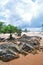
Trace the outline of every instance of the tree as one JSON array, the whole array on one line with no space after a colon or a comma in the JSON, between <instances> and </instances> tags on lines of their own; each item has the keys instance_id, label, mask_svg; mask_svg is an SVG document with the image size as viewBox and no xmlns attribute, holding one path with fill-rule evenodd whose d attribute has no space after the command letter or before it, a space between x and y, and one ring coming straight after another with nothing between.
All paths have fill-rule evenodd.
<instances>
[{"instance_id":1,"label":"tree","mask_svg":"<svg viewBox=\"0 0 43 65\"><path fill-rule=\"evenodd\" d=\"M18 36L21 36L22 31L19 27L17 30Z\"/></svg>"},{"instance_id":2,"label":"tree","mask_svg":"<svg viewBox=\"0 0 43 65\"><path fill-rule=\"evenodd\" d=\"M0 22L0 32L1 34L1 30L4 25L4 22Z\"/></svg>"},{"instance_id":3,"label":"tree","mask_svg":"<svg viewBox=\"0 0 43 65\"><path fill-rule=\"evenodd\" d=\"M24 32L27 32L27 29L25 29Z\"/></svg>"},{"instance_id":4,"label":"tree","mask_svg":"<svg viewBox=\"0 0 43 65\"><path fill-rule=\"evenodd\" d=\"M10 37L9 35L10 39L12 39L12 33L18 32L17 31L17 27L9 24L9 25L3 27L1 31L4 33L10 33Z\"/></svg>"},{"instance_id":5,"label":"tree","mask_svg":"<svg viewBox=\"0 0 43 65\"><path fill-rule=\"evenodd\" d=\"M2 22L0 22L0 33L10 33L10 37L9 35L10 39L14 38L12 37L12 33L13 33L17 32L19 37L21 34L21 29L20 29L17 27L10 24L8 25L4 25L4 23Z\"/></svg>"}]
</instances>

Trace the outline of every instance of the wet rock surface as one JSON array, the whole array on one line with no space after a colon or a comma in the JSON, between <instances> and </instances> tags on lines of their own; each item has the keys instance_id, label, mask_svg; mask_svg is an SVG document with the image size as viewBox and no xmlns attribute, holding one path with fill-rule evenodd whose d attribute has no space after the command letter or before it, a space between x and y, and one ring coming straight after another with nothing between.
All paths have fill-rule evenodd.
<instances>
[{"instance_id":1,"label":"wet rock surface","mask_svg":"<svg viewBox=\"0 0 43 65\"><path fill-rule=\"evenodd\" d=\"M36 54L37 52L37 50L42 49L43 51L43 47L40 47L40 43L41 37L35 36L29 36L23 35L23 36L17 39L17 40L13 38L12 40L15 41L15 40L20 42L18 45L16 41L16 43L10 42L12 43L8 42L6 43L5 41L4 44L0 44L0 60L5 61L3 62L7 62L13 59L19 58L21 56L19 54L25 55L25 56L29 54L29 53ZM5 39L8 41L9 41L9 39Z\"/></svg>"}]
</instances>

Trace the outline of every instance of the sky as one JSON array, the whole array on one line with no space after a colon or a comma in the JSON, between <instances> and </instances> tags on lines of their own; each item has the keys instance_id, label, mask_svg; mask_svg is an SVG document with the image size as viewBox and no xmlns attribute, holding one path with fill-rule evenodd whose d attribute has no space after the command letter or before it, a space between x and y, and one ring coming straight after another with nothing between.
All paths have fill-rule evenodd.
<instances>
[{"instance_id":1,"label":"sky","mask_svg":"<svg viewBox=\"0 0 43 65\"><path fill-rule=\"evenodd\" d=\"M7 24L12 24L19 27L23 29L28 28L26 29L32 28L33 31L35 28L35 32L37 30L38 32L41 28L42 23L43 25L43 0L0 0L0 21L5 22Z\"/></svg>"}]
</instances>

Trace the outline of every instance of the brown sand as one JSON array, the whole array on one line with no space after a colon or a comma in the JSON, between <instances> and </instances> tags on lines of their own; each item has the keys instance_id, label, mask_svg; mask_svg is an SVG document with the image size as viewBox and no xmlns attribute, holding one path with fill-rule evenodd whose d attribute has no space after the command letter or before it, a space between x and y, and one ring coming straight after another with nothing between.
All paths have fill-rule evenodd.
<instances>
[{"instance_id":1,"label":"brown sand","mask_svg":"<svg viewBox=\"0 0 43 65\"><path fill-rule=\"evenodd\" d=\"M40 54L34 54L36 55L30 54L29 54L26 56L20 55L20 58L12 60L13 61L7 62L2 62L0 59L0 65L43 65L43 52L38 53ZM41 41L41 45L43 45L43 38Z\"/></svg>"},{"instance_id":2,"label":"brown sand","mask_svg":"<svg viewBox=\"0 0 43 65\"><path fill-rule=\"evenodd\" d=\"M30 54L26 56L20 55L20 58L18 59L13 60L9 62L4 62L0 61L0 65L43 65L43 53L38 54L34 55Z\"/></svg>"}]
</instances>

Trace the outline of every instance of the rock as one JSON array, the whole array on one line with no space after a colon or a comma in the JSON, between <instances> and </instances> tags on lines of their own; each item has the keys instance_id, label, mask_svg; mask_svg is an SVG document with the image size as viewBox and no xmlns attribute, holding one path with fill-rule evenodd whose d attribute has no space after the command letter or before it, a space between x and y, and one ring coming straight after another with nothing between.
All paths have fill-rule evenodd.
<instances>
[{"instance_id":1,"label":"rock","mask_svg":"<svg viewBox=\"0 0 43 65\"><path fill-rule=\"evenodd\" d=\"M39 48L40 49L38 50L43 52L43 46L40 46Z\"/></svg>"},{"instance_id":2,"label":"rock","mask_svg":"<svg viewBox=\"0 0 43 65\"><path fill-rule=\"evenodd\" d=\"M16 40L16 39L12 37L13 38L8 38L5 40L9 41Z\"/></svg>"},{"instance_id":3,"label":"rock","mask_svg":"<svg viewBox=\"0 0 43 65\"><path fill-rule=\"evenodd\" d=\"M5 39L4 38L0 38L0 42L3 42Z\"/></svg>"},{"instance_id":4,"label":"rock","mask_svg":"<svg viewBox=\"0 0 43 65\"><path fill-rule=\"evenodd\" d=\"M31 39L31 37L24 34L24 35L17 39L19 40L17 41L24 42Z\"/></svg>"},{"instance_id":5,"label":"rock","mask_svg":"<svg viewBox=\"0 0 43 65\"><path fill-rule=\"evenodd\" d=\"M5 62L7 62L13 59L19 58L19 56L16 52L12 51L14 52L11 52L12 50L9 51L8 49L6 50L2 50L0 53L0 59Z\"/></svg>"},{"instance_id":6,"label":"rock","mask_svg":"<svg viewBox=\"0 0 43 65\"><path fill-rule=\"evenodd\" d=\"M17 52L17 50L15 46L17 45L15 44L1 44L0 47L0 58L2 61L6 61L6 62L11 60L14 59L19 58L19 56ZM13 48L13 49L12 50L12 48Z\"/></svg>"},{"instance_id":7,"label":"rock","mask_svg":"<svg viewBox=\"0 0 43 65\"><path fill-rule=\"evenodd\" d=\"M42 38L39 36L28 36L24 34L23 36L18 39L18 41L23 42L29 43L33 43L33 42L37 43L38 42L39 43ZM29 42L29 41L30 41L31 42Z\"/></svg>"},{"instance_id":8,"label":"rock","mask_svg":"<svg viewBox=\"0 0 43 65\"><path fill-rule=\"evenodd\" d=\"M24 34L21 38L18 39L18 41L23 42L32 46L33 47L38 49L38 48L40 44L40 40L43 39L39 36L28 36Z\"/></svg>"},{"instance_id":9,"label":"rock","mask_svg":"<svg viewBox=\"0 0 43 65\"><path fill-rule=\"evenodd\" d=\"M16 41L20 41L20 44L15 43L11 43L13 42L10 43L10 42L5 43L4 41L4 44L0 44L0 59L5 62L9 61L16 58L19 58L19 55L17 54L22 54L26 56L27 54L28 56L28 53L36 54L36 50L39 49L40 45L40 42L41 38L36 36L29 36L23 35L21 38L15 39L14 38L11 40L10 39L6 39L8 42L10 40L11 42L13 40L15 42ZM41 48L42 49L43 51L43 48Z\"/></svg>"},{"instance_id":10,"label":"rock","mask_svg":"<svg viewBox=\"0 0 43 65\"><path fill-rule=\"evenodd\" d=\"M39 47L40 43L36 40L31 39L33 40L28 41L28 45L29 44L35 48Z\"/></svg>"},{"instance_id":11,"label":"rock","mask_svg":"<svg viewBox=\"0 0 43 65\"><path fill-rule=\"evenodd\" d=\"M5 53L7 54L2 55L1 60L5 62L7 62L13 59L19 58L19 56L9 53Z\"/></svg>"},{"instance_id":12,"label":"rock","mask_svg":"<svg viewBox=\"0 0 43 65\"><path fill-rule=\"evenodd\" d=\"M32 36L31 39L36 40L39 42L42 38L39 36Z\"/></svg>"},{"instance_id":13,"label":"rock","mask_svg":"<svg viewBox=\"0 0 43 65\"><path fill-rule=\"evenodd\" d=\"M31 39L35 39L39 40L43 39L39 36L27 36L25 33L22 37L21 35L21 38L18 39L23 39L24 38L30 40Z\"/></svg>"},{"instance_id":14,"label":"rock","mask_svg":"<svg viewBox=\"0 0 43 65\"><path fill-rule=\"evenodd\" d=\"M29 44L23 42L19 44L19 48L20 50L18 51L22 54L26 56L26 54L27 56L29 52L35 48L33 47Z\"/></svg>"},{"instance_id":15,"label":"rock","mask_svg":"<svg viewBox=\"0 0 43 65\"><path fill-rule=\"evenodd\" d=\"M25 34L20 38L24 38L29 39L32 37L30 36L28 36Z\"/></svg>"},{"instance_id":16,"label":"rock","mask_svg":"<svg viewBox=\"0 0 43 65\"><path fill-rule=\"evenodd\" d=\"M33 49L35 48L30 45L31 44L24 43L19 44L19 46L21 47L19 48L27 52L32 49Z\"/></svg>"}]
</instances>

